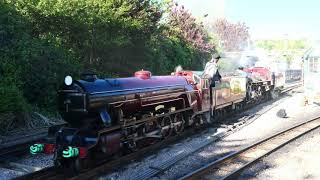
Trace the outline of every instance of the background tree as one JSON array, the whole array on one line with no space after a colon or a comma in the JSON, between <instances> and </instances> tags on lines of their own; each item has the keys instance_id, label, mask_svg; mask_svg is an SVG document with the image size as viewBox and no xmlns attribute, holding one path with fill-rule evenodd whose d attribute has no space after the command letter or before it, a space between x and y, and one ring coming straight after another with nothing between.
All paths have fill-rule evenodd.
<instances>
[{"instance_id":1,"label":"background tree","mask_svg":"<svg viewBox=\"0 0 320 180\"><path fill-rule=\"evenodd\" d=\"M212 32L216 33L219 39L220 45L224 51L240 51L245 49L247 45L247 42L249 38L249 30L248 26L244 23L240 23L240 22L235 24L227 21L226 19L219 19L215 21L209 27L209 28Z\"/></svg>"},{"instance_id":2,"label":"background tree","mask_svg":"<svg viewBox=\"0 0 320 180\"><path fill-rule=\"evenodd\" d=\"M82 72L89 69L94 71L101 77L116 77L131 76L136 71L143 68L150 70L155 74L168 74L173 71L174 67L180 64L187 69L202 69L201 61L208 57L210 51L214 51L214 47L208 35L201 24L196 22L194 18L184 8L175 6L171 3L149 0L79 0L75 1L63 0L1 0L0 5L0 119L0 126L5 113L18 114L26 114L31 111L56 113L56 93L63 80L64 76L71 75L76 78Z\"/></svg>"},{"instance_id":3,"label":"background tree","mask_svg":"<svg viewBox=\"0 0 320 180\"><path fill-rule=\"evenodd\" d=\"M294 58L297 58L302 57L303 53L310 47L310 43L307 40L303 39L295 39L297 40L291 39L281 39L277 40L258 40L254 42L255 47L261 48L265 50L266 50L267 53L271 54L276 57L278 61L284 61L290 66Z\"/></svg>"},{"instance_id":4,"label":"background tree","mask_svg":"<svg viewBox=\"0 0 320 180\"><path fill-rule=\"evenodd\" d=\"M171 9L171 11L168 18L168 24L171 28L168 32L169 35L179 36L181 38L188 43L189 43L195 47L203 52L211 52L214 50L214 46L210 42L210 38L204 27L202 23L197 23L195 18L193 17L191 13L186 10L183 5L179 6L176 2L175 4Z\"/></svg>"},{"instance_id":5,"label":"background tree","mask_svg":"<svg viewBox=\"0 0 320 180\"><path fill-rule=\"evenodd\" d=\"M190 12L185 9L184 6L180 6L176 3L172 3L172 1L169 1L169 4L166 4L167 8L166 7L164 22L161 23L160 29L161 33L154 37L154 44L160 45L155 52L157 58L155 60L155 65L162 64L159 69L159 72L165 72L165 69L173 70L175 66L180 65L184 68L188 69L201 70L203 69L203 64L208 58L209 60L210 53L215 52L215 46L211 38L205 29L202 23L197 22Z\"/></svg>"}]
</instances>

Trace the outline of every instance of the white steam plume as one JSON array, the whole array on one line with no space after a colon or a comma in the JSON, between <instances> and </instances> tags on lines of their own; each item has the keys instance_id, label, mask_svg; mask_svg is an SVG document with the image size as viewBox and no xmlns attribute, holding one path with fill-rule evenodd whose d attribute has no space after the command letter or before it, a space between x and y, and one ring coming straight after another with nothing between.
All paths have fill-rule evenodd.
<instances>
[{"instance_id":1,"label":"white steam plume","mask_svg":"<svg viewBox=\"0 0 320 180\"><path fill-rule=\"evenodd\" d=\"M180 71L183 71L183 69L181 65L179 65L175 67L175 71L176 73Z\"/></svg>"}]
</instances>

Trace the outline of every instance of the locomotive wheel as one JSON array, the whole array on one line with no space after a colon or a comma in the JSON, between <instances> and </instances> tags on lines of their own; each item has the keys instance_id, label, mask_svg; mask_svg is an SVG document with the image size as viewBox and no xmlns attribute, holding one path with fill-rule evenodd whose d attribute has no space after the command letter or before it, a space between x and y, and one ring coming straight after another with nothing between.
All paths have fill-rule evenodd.
<instances>
[{"instance_id":1,"label":"locomotive wheel","mask_svg":"<svg viewBox=\"0 0 320 180\"><path fill-rule=\"evenodd\" d=\"M150 122L146 122L145 124L145 128L144 126L145 130L145 133L148 133L153 131L156 130L156 129L159 125L157 121L152 121Z\"/></svg>"},{"instance_id":2,"label":"locomotive wheel","mask_svg":"<svg viewBox=\"0 0 320 180\"><path fill-rule=\"evenodd\" d=\"M259 104L262 100L262 89L260 85L257 90L257 101Z\"/></svg>"},{"instance_id":3,"label":"locomotive wheel","mask_svg":"<svg viewBox=\"0 0 320 180\"><path fill-rule=\"evenodd\" d=\"M251 100L252 96L252 89L251 84L248 84L246 87L246 100L249 101Z\"/></svg>"},{"instance_id":4,"label":"locomotive wheel","mask_svg":"<svg viewBox=\"0 0 320 180\"><path fill-rule=\"evenodd\" d=\"M211 123L211 119L210 112L207 112L203 114L203 118L206 123L209 124Z\"/></svg>"},{"instance_id":5,"label":"locomotive wheel","mask_svg":"<svg viewBox=\"0 0 320 180\"><path fill-rule=\"evenodd\" d=\"M174 130L176 134L180 134L182 131L183 133L185 121L182 113L178 113L176 114L175 115L173 120L174 126ZM178 123L177 124L177 125L174 124Z\"/></svg>"},{"instance_id":6,"label":"locomotive wheel","mask_svg":"<svg viewBox=\"0 0 320 180\"><path fill-rule=\"evenodd\" d=\"M273 99L277 99L279 97L280 93L278 90L272 90L271 93L271 98Z\"/></svg>"},{"instance_id":7,"label":"locomotive wheel","mask_svg":"<svg viewBox=\"0 0 320 180\"><path fill-rule=\"evenodd\" d=\"M87 162L86 164L85 160L78 158L75 159L73 165L74 163L74 168L76 172L80 172L85 169L86 169Z\"/></svg>"},{"instance_id":8,"label":"locomotive wheel","mask_svg":"<svg viewBox=\"0 0 320 180\"><path fill-rule=\"evenodd\" d=\"M82 172L84 170L89 168L89 159L87 158L83 159L77 158L73 161L73 165L76 172Z\"/></svg>"},{"instance_id":9,"label":"locomotive wheel","mask_svg":"<svg viewBox=\"0 0 320 180\"><path fill-rule=\"evenodd\" d=\"M236 104L235 107L235 112L239 112L240 108L240 104Z\"/></svg>"},{"instance_id":10,"label":"locomotive wheel","mask_svg":"<svg viewBox=\"0 0 320 180\"><path fill-rule=\"evenodd\" d=\"M172 118L171 120L170 116L166 116L160 119L160 121L159 126L160 124L160 132L163 138L167 138L171 136L173 130L172 125Z\"/></svg>"},{"instance_id":11,"label":"locomotive wheel","mask_svg":"<svg viewBox=\"0 0 320 180\"><path fill-rule=\"evenodd\" d=\"M220 120L220 119L222 116L222 111L219 109L215 111L215 115L216 119Z\"/></svg>"},{"instance_id":12,"label":"locomotive wheel","mask_svg":"<svg viewBox=\"0 0 320 180\"><path fill-rule=\"evenodd\" d=\"M62 162L57 162L55 162L55 165L59 163L59 164L61 163L61 165L59 167L59 168L62 172L68 176L73 176L82 172L89 167L88 164L89 163L84 162L83 159L77 158L73 159L68 159Z\"/></svg>"}]
</instances>

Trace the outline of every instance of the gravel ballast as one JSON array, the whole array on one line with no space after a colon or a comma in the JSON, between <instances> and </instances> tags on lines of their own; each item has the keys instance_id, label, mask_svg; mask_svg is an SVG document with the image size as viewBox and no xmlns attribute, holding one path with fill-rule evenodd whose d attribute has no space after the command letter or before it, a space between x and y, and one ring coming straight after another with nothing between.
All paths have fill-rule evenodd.
<instances>
[{"instance_id":1,"label":"gravel ballast","mask_svg":"<svg viewBox=\"0 0 320 180\"><path fill-rule=\"evenodd\" d=\"M319 169L320 161L320 134L320 127L314 131L305 135L298 139L292 142L271 154L249 168L243 172L239 179L299 179L320 179L320 173Z\"/></svg>"}]
</instances>

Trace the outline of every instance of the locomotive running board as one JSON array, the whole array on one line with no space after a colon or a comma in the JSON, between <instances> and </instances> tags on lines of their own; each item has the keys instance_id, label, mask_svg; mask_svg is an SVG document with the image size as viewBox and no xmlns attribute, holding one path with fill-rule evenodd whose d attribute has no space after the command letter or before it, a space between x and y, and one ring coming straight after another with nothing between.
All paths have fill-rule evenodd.
<instances>
[{"instance_id":1,"label":"locomotive running board","mask_svg":"<svg viewBox=\"0 0 320 180\"><path fill-rule=\"evenodd\" d=\"M160 131L161 130L158 130L151 132L141 137L135 138L133 139L136 141L147 138L154 138L161 139L162 137L162 135L159 135Z\"/></svg>"},{"instance_id":2,"label":"locomotive running board","mask_svg":"<svg viewBox=\"0 0 320 180\"><path fill-rule=\"evenodd\" d=\"M147 135L143 137L148 138L156 138L161 139L162 137L162 135Z\"/></svg>"}]
</instances>

